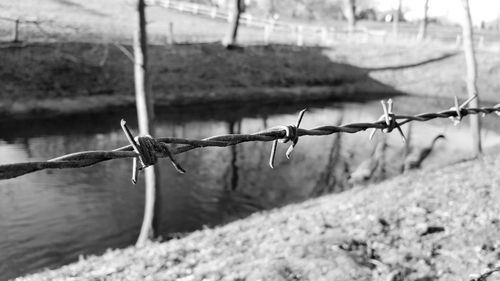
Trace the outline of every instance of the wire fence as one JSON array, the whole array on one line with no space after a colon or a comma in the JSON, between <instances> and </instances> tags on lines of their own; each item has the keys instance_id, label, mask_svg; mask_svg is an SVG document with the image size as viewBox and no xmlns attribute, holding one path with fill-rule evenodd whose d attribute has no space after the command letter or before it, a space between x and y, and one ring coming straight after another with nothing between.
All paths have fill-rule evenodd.
<instances>
[{"instance_id":1,"label":"wire fence","mask_svg":"<svg viewBox=\"0 0 500 281\"><path fill-rule=\"evenodd\" d=\"M187 152L197 148L214 147L226 147L248 142L266 142L273 141L269 163L272 169L277 144L279 140L284 143L288 142L292 143L285 155L289 158L301 136L323 136L338 133L347 133L352 134L371 129L370 139L376 131L380 130L385 133L389 133L397 129L405 142L405 137L400 127L406 123L416 121L423 122L438 118L450 118L456 123L466 116L472 114L485 114L495 113L500 116L500 103L492 107L467 108L467 104L473 99L468 100L460 106L455 98L455 106L448 110L432 113L424 113L416 115L399 115L392 112L392 100L382 101L383 114L376 122L354 123L337 126L330 125L306 129L299 128L305 109L300 112L296 125L277 126L254 133L248 134L229 134L209 137L200 140L169 137L155 139L149 136L133 137L124 120L122 120L122 127L130 144L110 151L86 151L73 153L57 157L46 161L17 163L0 165L0 179L9 179L37 171L48 169L80 168L90 166L108 160L127 158L133 158L134 164L132 180L136 181L138 171L148 166L156 164L158 158L169 158L171 162L178 172L184 173L184 169L175 159L175 155ZM182 145L174 148L167 144Z\"/></svg>"}]
</instances>

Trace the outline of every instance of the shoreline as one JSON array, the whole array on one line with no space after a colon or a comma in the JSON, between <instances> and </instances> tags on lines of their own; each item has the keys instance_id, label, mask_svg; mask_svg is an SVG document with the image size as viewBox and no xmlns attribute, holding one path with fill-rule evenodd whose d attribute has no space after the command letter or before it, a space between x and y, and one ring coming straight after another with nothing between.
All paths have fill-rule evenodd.
<instances>
[{"instance_id":1,"label":"shoreline","mask_svg":"<svg viewBox=\"0 0 500 281\"><path fill-rule=\"evenodd\" d=\"M397 90L388 91L374 82L361 82L336 86L328 86L310 87L306 86L298 87L252 88L216 90L208 93L202 92L187 93L171 97L161 97L155 99L155 107L162 108L187 109L201 107L227 107L240 104L251 105L306 104L321 102L362 102L391 97L405 95ZM119 95L114 96L104 95L86 97L79 96L68 98L60 98L16 101L10 102L0 102L0 115L5 120L27 120L35 118L51 118L70 117L74 115L113 112L135 109L135 97Z\"/></svg>"},{"instance_id":2,"label":"shoreline","mask_svg":"<svg viewBox=\"0 0 500 281\"><path fill-rule=\"evenodd\" d=\"M423 49L407 47L401 56L395 46L387 46L388 53L378 61L372 54L382 50L378 47L366 50L366 46L297 47L280 45L258 46L247 46L241 51L228 51L218 44L192 44L188 45L150 46L151 87L158 107L165 108L228 105L239 103L266 104L324 102L360 102L400 95L429 96L452 99L455 95L462 99L465 92L465 84L455 82L461 75L462 58L445 50ZM68 116L79 114L122 110L134 108L133 77L131 62L113 45L105 44L69 42L63 43L44 43L38 42L23 48L4 49L0 54L0 60L5 61L0 67L0 116L9 120ZM479 84L481 101L489 103L496 101L495 93L500 85L493 78L497 61L489 59L485 54L479 52L478 57L485 65L479 69L481 79ZM411 62L401 65L406 59ZM21 69L18 65L26 65Z\"/></svg>"}]
</instances>

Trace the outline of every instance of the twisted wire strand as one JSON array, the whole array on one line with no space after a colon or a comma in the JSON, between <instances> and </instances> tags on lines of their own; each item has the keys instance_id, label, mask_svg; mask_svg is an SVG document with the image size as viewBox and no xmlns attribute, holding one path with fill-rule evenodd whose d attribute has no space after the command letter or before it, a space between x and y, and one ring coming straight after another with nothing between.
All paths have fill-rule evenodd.
<instances>
[{"instance_id":1,"label":"twisted wire strand","mask_svg":"<svg viewBox=\"0 0 500 281\"><path fill-rule=\"evenodd\" d=\"M101 162L116 159L140 157L138 153L134 151L131 145L127 145L110 151L86 151L73 153L61 156L45 161L17 163L0 165L0 179L8 179L17 177L26 174L46 169L82 168L94 165ZM214 136L199 140L167 137L161 138L155 140L162 143L183 145L170 150L172 155L184 153L198 148L211 147L224 147L231 146L246 142L267 142L282 139L286 137L286 131L283 126L279 126L250 134L230 134ZM389 127L384 120L370 123L354 123L338 126L321 126L310 129L297 128L297 136L321 136L339 133L347 133L351 134L370 129L385 129ZM458 117L457 109L451 109L435 113L424 113L416 115L394 115L394 119L403 121L396 123L400 126L410 122L416 121L423 122L438 118L443 118ZM488 114L495 113L500 115L500 104L493 107L469 108L460 108L460 114L462 117L473 114ZM160 158L168 157L167 153L157 152L157 156Z\"/></svg>"}]
</instances>

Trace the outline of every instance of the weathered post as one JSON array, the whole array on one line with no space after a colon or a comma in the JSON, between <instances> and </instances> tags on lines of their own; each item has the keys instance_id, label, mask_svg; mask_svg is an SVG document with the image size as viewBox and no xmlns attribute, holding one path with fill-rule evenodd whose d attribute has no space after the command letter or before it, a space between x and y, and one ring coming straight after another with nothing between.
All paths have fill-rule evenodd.
<instances>
[{"instance_id":1,"label":"weathered post","mask_svg":"<svg viewBox=\"0 0 500 281\"><path fill-rule=\"evenodd\" d=\"M347 0L346 6L345 9L345 13L348 23L348 33L351 34L354 32L356 24L356 5L355 0Z\"/></svg>"},{"instance_id":2,"label":"weathered post","mask_svg":"<svg viewBox=\"0 0 500 281\"><path fill-rule=\"evenodd\" d=\"M393 33L394 37L397 37L398 35L398 30L400 18L400 16L402 8L402 0L396 0L397 2L397 7L393 12L393 19L392 17L393 23Z\"/></svg>"},{"instance_id":3,"label":"weathered post","mask_svg":"<svg viewBox=\"0 0 500 281\"><path fill-rule=\"evenodd\" d=\"M485 42L484 36L481 36L479 39L478 45L478 49L480 49L484 48L484 40Z\"/></svg>"},{"instance_id":4,"label":"weathered post","mask_svg":"<svg viewBox=\"0 0 500 281\"><path fill-rule=\"evenodd\" d=\"M269 44L269 42L272 30L272 26L270 24L266 24L264 27L264 44L267 45Z\"/></svg>"},{"instance_id":5,"label":"weathered post","mask_svg":"<svg viewBox=\"0 0 500 281\"><path fill-rule=\"evenodd\" d=\"M462 39L460 34L457 34L455 42L455 46L458 48L460 47Z\"/></svg>"},{"instance_id":6,"label":"weathered post","mask_svg":"<svg viewBox=\"0 0 500 281\"><path fill-rule=\"evenodd\" d=\"M174 32L174 26L173 22L169 22L169 29L168 40L168 44L170 44L171 45L175 43Z\"/></svg>"},{"instance_id":7,"label":"weathered post","mask_svg":"<svg viewBox=\"0 0 500 281\"><path fill-rule=\"evenodd\" d=\"M296 30L297 34L297 41L296 43L298 47L303 46L303 41L304 43L303 36L303 29L304 29L302 25L298 25Z\"/></svg>"},{"instance_id":8,"label":"weathered post","mask_svg":"<svg viewBox=\"0 0 500 281\"><path fill-rule=\"evenodd\" d=\"M134 74L136 102L139 128L140 135L154 135L154 117L153 98L149 89L148 71L147 50L147 38L145 12L145 4L144 0L137 0L136 27L134 34L134 40L133 44L134 50ZM151 166L145 169L145 203L143 220L139 237L135 245L141 248L147 241L147 240L156 236L157 227L155 212L159 206L155 199L158 195L157 180L155 170L155 166Z\"/></svg>"},{"instance_id":9,"label":"weathered post","mask_svg":"<svg viewBox=\"0 0 500 281\"><path fill-rule=\"evenodd\" d=\"M17 18L14 23L14 27L13 42L15 43L20 42L19 39L19 28L20 20L21 19Z\"/></svg>"},{"instance_id":10,"label":"weathered post","mask_svg":"<svg viewBox=\"0 0 500 281\"><path fill-rule=\"evenodd\" d=\"M470 13L469 0L462 0L464 15L462 26L463 40L463 46L467 70L466 79L468 94L470 98L478 94L476 82L477 78L477 64L474 51L473 38L473 32L472 21ZM480 120L478 115L470 115L470 121L471 131L473 142L473 149L475 156L479 156L482 152L480 129ZM477 96L470 104L471 107L479 107L479 97Z\"/></svg>"},{"instance_id":11,"label":"weathered post","mask_svg":"<svg viewBox=\"0 0 500 281\"><path fill-rule=\"evenodd\" d=\"M253 22L252 23L253 19L252 15L248 14L246 18L247 18L247 20L246 24L250 26L251 26Z\"/></svg>"},{"instance_id":12,"label":"weathered post","mask_svg":"<svg viewBox=\"0 0 500 281\"><path fill-rule=\"evenodd\" d=\"M321 45L323 45L323 46L327 44L328 38L328 31L326 27L322 27L321 30Z\"/></svg>"},{"instance_id":13,"label":"weathered post","mask_svg":"<svg viewBox=\"0 0 500 281\"><path fill-rule=\"evenodd\" d=\"M428 14L429 0L424 0L424 4L423 17L420 23L419 32L417 36L417 40L422 41L426 38L427 32L428 18Z\"/></svg>"}]
</instances>

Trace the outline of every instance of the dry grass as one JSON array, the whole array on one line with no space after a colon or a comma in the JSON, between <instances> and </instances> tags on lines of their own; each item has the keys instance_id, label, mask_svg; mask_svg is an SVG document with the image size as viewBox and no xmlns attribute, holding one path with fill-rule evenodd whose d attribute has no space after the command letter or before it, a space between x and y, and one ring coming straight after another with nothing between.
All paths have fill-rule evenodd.
<instances>
[{"instance_id":1,"label":"dry grass","mask_svg":"<svg viewBox=\"0 0 500 281\"><path fill-rule=\"evenodd\" d=\"M465 61L461 49L447 48L438 48L434 45L421 45L413 46L391 45L380 47L372 46L368 44L357 44L359 45L339 46L325 53L334 61L342 62L369 70L370 77L406 93L417 95L448 97L456 96L461 97L467 97L466 84L464 79L465 71ZM490 102L499 102L500 81L496 78L500 72L500 56L496 53L481 51L476 53L478 64L478 88L481 99ZM436 58L441 58L447 55L452 55L443 59L427 63L422 63ZM423 64L416 66L411 66L419 63Z\"/></svg>"},{"instance_id":2,"label":"dry grass","mask_svg":"<svg viewBox=\"0 0 500 281\"><path fill-rule=\"evenodd\" d=\"M500 194L500 178L497 172L500 167L497 154L483 159L466 162L435 171L428 171L412 173L378 184L352 190L253 215L247 219L231 223L225 226L198 231L184 238L161 243L152 243L141 249L133 248L109 251L101 257L91 257L53 271L46 271L20 280L90 280L323 280L468 280L469 276L498 265L500 253L500 224L498 219ZM397 275L401 279L389 279Z\"/></svg>"}]
</instances>

